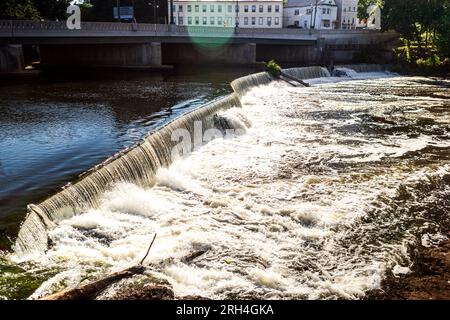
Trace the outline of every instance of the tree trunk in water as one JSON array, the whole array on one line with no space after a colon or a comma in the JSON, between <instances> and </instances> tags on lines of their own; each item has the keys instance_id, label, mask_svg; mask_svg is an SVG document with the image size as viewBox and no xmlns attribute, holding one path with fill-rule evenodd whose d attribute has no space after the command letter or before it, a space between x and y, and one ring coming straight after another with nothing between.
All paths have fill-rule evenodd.
<instances>
[{"instance_id":1,"label":"tree trunk in water","mask_svg":"<svg viewBox=\"0 0 450 320\"><path fill-rule=\"evenodd\" d=\"M113 273L107 276L96 281L91 282L74 289L66 289L57 293L40 298L40 300L85 300L90 299L94 297L103 290L110 285L122 279L130 277L136 274L141 274L145 271L145 267L141 265L138 265L122 271Z\"/></svg>"}]
</instances>

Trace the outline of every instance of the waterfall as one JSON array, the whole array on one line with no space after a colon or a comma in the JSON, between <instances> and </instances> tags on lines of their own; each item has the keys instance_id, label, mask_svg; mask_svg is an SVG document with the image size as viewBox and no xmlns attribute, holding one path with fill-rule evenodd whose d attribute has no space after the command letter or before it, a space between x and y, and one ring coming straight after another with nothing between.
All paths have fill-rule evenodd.
<instances>
[{"instance_id":1,"label":"waterfall","mask_svg":"<svg viewBox=\"0 0 450 320\"><path fill-rule=\"evenodd\" d=\"M308 79L318 78L325 77L330 77L330 75L329 71L325 68L317 66L312 66L314 67L308 67L294 68L284 69L283 72L292 77L303 80Z\"/></svg>"},{"instance_id":2,"label":"waterfall","mask_svg":"<svg viewBox=\"0 0 450 320\"><path fill-rule=\"evenodd\" d=\"M194 127L201 123L201 130L205 131L214 127L215 121L214 117L218 111L234 107L240 107L240 100L235 93L198 108L180 117L150 133L135 145L120 152L94 168L80 175L76 181L67 185L59 192L37 205L29 205L27 216L19 231L14 248L17 254L35 251L41 251L47 249L47 230L52 228L55 223L80 213L90 208L98 206L99 196L103 193L113 184L120 182L131 182L145 187L153 185L155 173L159 168L169 166L171 162L172 150L181 142L172 140L172 134L177 130L187 130L193 138L194 134Z\"/></svg>"},{"instance_id":3,"label":"waterfall","mask_svg":"<svg viewBox=\"0 0 450 320\"><path fill-rule=\"evenodd\" d=\"M231 82L231 86L236 93L241 97L252 88L256 86L264 85L270 83L273 79L268 72L261 72L238 78Z\"/></svg>"},{"instance_id":4,"label":"waterfall","mask_svg":"<svg viewBox=\"0 0 450 320\"><path fill-rule=\"evenodd\" d=\"M355 64L353 65L339 65L335 67L338 68L344 68L353 70L358 73L375 72L382 72L386 71L385 67L383 65L377 64Z\"/></svg>"},{"instance_id":5,"label":"waterfall","mask_svg":"<svg viewBox=\"0 0 450 320\"><path fill-rule=\"evenodd\" d=\"M169 166L172 161L172 151L181 143L172 137L177 130L185 130L193 137L197 124L201 124L202 133L206 130L213 128L223 130L239 122L232 119L222 119L216 116L218 112L229 108L241 106L240 98L253 87L270 83L274 79L266 72L261 72L236 79L231 83L234 93L202 106L181 116L149 133L138 143L120 152L88 171L82 174L74 181L68 184L60 191L37 205L30 204L27 209L27 216L21 226L13 248L17 254L22 254L45 251L48 247L48 238L47 233L60 221L81 213L91 208L99 207L99 197L114 184L122 182L130 182L145 187L153 186L156 172L159 168ZM331 76L326 69L319 67L310 67L306 68L291 68L283 71L301 79L323 77Z\"/></svg>"}]
</instances>

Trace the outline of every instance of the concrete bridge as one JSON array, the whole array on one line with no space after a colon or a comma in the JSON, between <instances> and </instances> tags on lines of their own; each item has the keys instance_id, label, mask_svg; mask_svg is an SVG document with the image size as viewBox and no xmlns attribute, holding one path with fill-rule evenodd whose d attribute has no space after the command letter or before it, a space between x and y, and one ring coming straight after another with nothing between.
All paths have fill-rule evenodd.
<instances>
[{"instance_id":1,"label":"concrete bridge","mask_svg":"<svg viewBox=\"0 0 450 320\"><path fill-rule=\"evenodd\" d=\"M249 64L274 58L279 62L304 64L317 63L325 58L339 63L351 61L354 53L368 46L377 46L381 48L388 48L390 43L399 37L394 33L383 33L371 30L316 30L257 28L235 28L124 23L83 22L80 30L68 30L66 22L40 21L10 21L0 20L0 70L7 70L8 59L4 58L15 48L20 51L20 45L39 45L41 64L51 66L109 66L144 67L183 64L219 63L228 64Z\"/></svg>"}]
</instances>

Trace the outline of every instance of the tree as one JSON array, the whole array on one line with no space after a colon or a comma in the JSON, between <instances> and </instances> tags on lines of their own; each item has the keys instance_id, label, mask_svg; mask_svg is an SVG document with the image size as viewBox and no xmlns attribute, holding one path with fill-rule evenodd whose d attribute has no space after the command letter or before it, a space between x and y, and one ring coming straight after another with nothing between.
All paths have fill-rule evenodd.
<instances>
[{"instance_id":1,"label":"tree","mask_svg":"<svg viewBox=\"0 0 450 320\"><path fill-rule=\"evenodd\" d=\"M435 36L436 44L440 52L446 57L450 57L450 0L444 0L443 7L443 12L441 18L438 22L436 28L436 34Z\"/></svg>"},{"instance_id":2,"label":"tree","mask_svg":"<svg viewBox=\"0 0 450 320\"><path fill-rule=\"evenodd\" d=\"M62 20L67 17L66 10L70 4L71 0L31 0L39 12L42 18L48 20Z\"/></svg>"},{"instance_id":3,"label":"tree","mask_svg":"<svg viewBox=\"0 0 450 320\"><path fill-rule=\"evenodd\" d=\"M369 7L373 5L375 2L375 0L360 0L358 1L357 14L359 20L365 21L366 26L366 28L368 24L368 20L370 16Z\"/></svg>"},{"instance_id":4,"label":"tree","mask_svg":"<svg viewBox=\"0 0 450 320\"><path fill-rule=\"evenodd\" d=\"M25 20L36 20L40 18L39 12L31 0L2 0L0 3L0 19Z\"/></svg>"}]
</instances>

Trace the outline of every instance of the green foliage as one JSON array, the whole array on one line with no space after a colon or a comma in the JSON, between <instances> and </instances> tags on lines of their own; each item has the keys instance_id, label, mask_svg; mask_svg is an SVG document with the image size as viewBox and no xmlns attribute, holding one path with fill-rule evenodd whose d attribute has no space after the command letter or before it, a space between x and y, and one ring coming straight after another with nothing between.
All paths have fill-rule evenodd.
<instances>
[{"instance_id":1,"label":"green foliage","mask_svg":"<svg viewBox=\"0 0 450 320\"><path fill-rule=\"evenodd\" d=\"M271 74L271 75L275 77L279 77L281 74L282 68L272 59L266 64L266 68L267 72Z\"/></svg>"},{"instance_id":2,"label":"green foliage","mask_svg":"<svg viewBox=\"0 0 450 320\"><path fill-rule=\"evenodd\" d=\"M0 19L15 20L35 20L40 18L39 12L31 0L0 0Z\"/></svg>"},{"instance_id":3,"label":"green foliage","mask_svg":"<svg viewBox=\"0 0 450 320\"><path fill-rule=\"evenodd\" d=\"M52 20L63 20L67 18L66 10L70 4L71 0L31 0L34 4L43 19Z\"/></svg>"},{"instance_id":4,"label":"green foliage","mask_svg":"<svg viewBox=\"0 0 450 320\"><path fill-rule=\"evenodd\" d=\"M446 66L444 62L445 58L450 56L450 0L383 0L382 11L382 30L394 30L401 34L403 45L395 51L400 62L417 66L421 68L441 68Z\"/></svg>"},{"instance_id":5,"label":"green foliage","mask_svg":"<svg viewBox=\"0 0 450 320\"><path fill-rule=\"evenodd\" d=\"M368 8L375 3L375 0L359 0L358 2L357 15L360 20L363 20L368 21L366 20L370 17L370 13L368 12Z\"/></svg>"}]
</instances>

